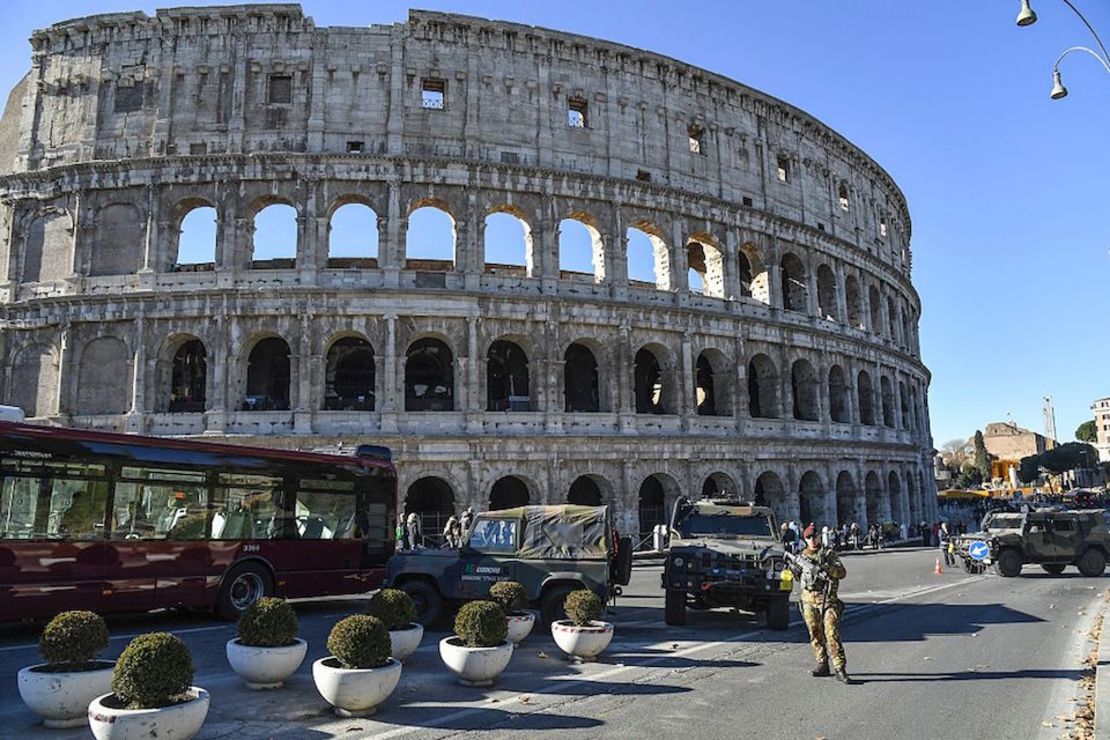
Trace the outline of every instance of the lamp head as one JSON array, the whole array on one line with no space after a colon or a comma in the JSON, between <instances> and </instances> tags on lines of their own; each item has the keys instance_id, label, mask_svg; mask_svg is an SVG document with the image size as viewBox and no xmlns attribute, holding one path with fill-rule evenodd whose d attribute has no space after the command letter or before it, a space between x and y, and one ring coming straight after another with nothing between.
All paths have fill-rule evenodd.
<instances>
[{"instance_id":1,"label":"lamp head","mask_svg":"<svg viewBox=\"0 0 1110 740\"><path fill-rule=\"evenodd\" d=\"M1017 17L1016 22L1019 27L1024 27L1034 24L1037 20L1037 16L1030 6L1030 0L1021 0L1021 6Z\"/></svg>"},{"instance_id":2,"label":"lamp head","mask_svg":"<svg viewBox=\"0 0 1110 740\"><path fill-rule=\"evenodd\" d=\"M1050 95L1052 100L1060 100L1068 95L1067 88L1063 86L1060 73L1058 70L1054 70L1053 75L1053 87Z\"/></svg>"}]
</instances>

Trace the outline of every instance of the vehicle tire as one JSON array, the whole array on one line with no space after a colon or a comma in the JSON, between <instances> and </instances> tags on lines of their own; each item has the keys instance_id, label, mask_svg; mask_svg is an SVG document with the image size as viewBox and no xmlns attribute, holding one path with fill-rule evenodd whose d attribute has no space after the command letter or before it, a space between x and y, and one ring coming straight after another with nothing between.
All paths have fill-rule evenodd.
<instances>
[{"instance_id":1,"label":"vehicle tire","mask_svg":"<svg viewBox=\"0 0 1110 740\"><path fill-rule=\"evenodd\" d=\"M681 626L686 624L686 604L687 596L685 591L677 589L666 588L665 593L665 624L672 626Z\"/></svg>"},{"instance_id":2,"label":"vehicle tire","mask_svg":"<svg viewBox=\"0 0 1110 740\"><path fill-rule=\"evenodd\" d=\"M766 615L767 625L769 629L779 631L788 629L790 617L790 602L788 597L777 597L771 599L767 606Z\"/></svg>"},{"instance_id":3,"label":"vehicle tire","mask_svg":"<svg viewBox=\"0 0 1110 740\"><path fill-rule=\"evenodd\" d=\"M1041 565L1042 569L1048 573L1054 575L1060 575L1064 570L1067 564L1057 563L1047 563Z\"/></svg>"},{"instance_id":4,"label":"vehicle tire","mask_svg":"<svg viewBox=\"0 0 1110 740\"><path fill-rule=\"evenodd\" d=\"M1014 550L1010 549L1004 551L1000 554L997 562L998 566L999 574L1004 577L1015 577L1020 575L1023 562L1020 554Z\"/></svg>"},{"instance_id":5,"label":"vehicle tire","mask_svg":"<svg viewBox=\"0 0 1110 740\"><path fill-rule=\"evenodd\" d=\"M443 599L435 586L423 580L417 579L406 580L399 588L409 595L413 602L417 613L415 621L424 626L432 626L443 616Z\"/></svg>"},{"instance_id":6,"label":"vehicle tire","mask_svg":"<svg viewBox=\"0 0 1110 740\"><path fill-rule=\"evenodd\" d=\"M254 562L246 562L232 567L223 577L216 601L216 610L220 617L229 621L236 621L249 606L262 597L273 595L274 589L272 577L264 565Z\"/></svg>"},{"instance_id":7,"label":"vehicle tire","mask_svg":"<svg viewBox=\"0 0 1110 740\"><path fill-rule=\"evenodd\" d=\"M570 593L583 587L575 587L567 585L553 586L543 596L541 600L541 617L546 626L550 627L554 622L567 618L564 606L564 602Z\"/></svg>"},{"instance_id":8,"label":"vehicle tire","mask_svg":"<svg viewBox=\"0 0 1110 740\"><path fill-rule=\"evenodd\" d=\"M1095 577L1103 575L1106 565L1106 558L1102 551L1094 548L1087 550L1080 558L1077 564L1081 574L1086 577Z\"/></svg>"}]
</instances>

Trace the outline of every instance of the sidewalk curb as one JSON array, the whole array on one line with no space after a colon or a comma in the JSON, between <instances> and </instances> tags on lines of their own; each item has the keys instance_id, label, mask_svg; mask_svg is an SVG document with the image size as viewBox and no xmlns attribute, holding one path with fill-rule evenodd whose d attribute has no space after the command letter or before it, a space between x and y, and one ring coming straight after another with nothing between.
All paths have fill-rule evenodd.
<instances>
[{"instance_id":1,"label":"sidewalk curb","mask_svg":"<svg viewBox=\"0 0 1110 740\"><path fill-rule=\"evenodd\" d=\"M1110 738L1110 637L1107 636L1110 626L1106 624L1106 618L1110 612L1104 600L1101 611L1103 622L1100 634L1098 662L1096 668L1096 675L1094 705L1094 738Z\"/></svg>"}]
</instances>

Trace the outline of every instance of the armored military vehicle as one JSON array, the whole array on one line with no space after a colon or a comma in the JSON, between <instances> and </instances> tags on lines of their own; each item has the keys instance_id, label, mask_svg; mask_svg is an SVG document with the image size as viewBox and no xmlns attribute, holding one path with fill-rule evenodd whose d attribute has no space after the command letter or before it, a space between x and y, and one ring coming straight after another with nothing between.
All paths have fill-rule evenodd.
<instances>
[{"instance_id":1,"label":"armored military vehicle","mask_svg":"<svg viewBox=\"0 0 1110 740\"><path fill-rule=\"evenodd\" d=\"M1060 575L1068 565L1076 565L1082 575L1090 577L1103 575L1110 552L1110 535L1102 510L1070 511L1036 510L1023 512L996 512L985 515L981 527L982 531L961 536L957 541L957 549L965 568L971 572L978 572L985 566L996 566L999 574L1008 578L1020 575L1023 564L1038 564L1048 573ZM970 556L971 544L978 541L985 542L990 549L986 559L978 562Z\"/></svg>"},{"instance_id":2,"label":"armored military vehicle","mask_svg":"<svg viewBox=\"0 0 1110 740\"><path fill-rule=\"evenodd\" d=\"M689 500L683 497L676 502L670 525L670 546L664 565L662 585L665 590L665 622L670 625L685 625L687 608L702 609L729 607L765 614L770 629L785 630L789 622L789 600L793 579L786 566L772 509L728 499Z\"/></svg>"},{"instance_id":3,"label":"armored military vehicle","mask_svg":"<svg viewBox=\"0 0 1110 740\"><path fill-rule=\"evenodd\" d=\"M384 585L409 592L418 610L417 622L432 625L451 607L465 601L487 597L491 584L510 579L521 583L547 624L565 617L563 603L569 591L586 588L596 592L603 601L620 593L620 586L627 585L631 576L632 538L620 538L613 525L608 507L564 505L556 506L528 506L477 514L459 549L418 549L396 553L388 562Z\"/></svg>"}]
</instances>

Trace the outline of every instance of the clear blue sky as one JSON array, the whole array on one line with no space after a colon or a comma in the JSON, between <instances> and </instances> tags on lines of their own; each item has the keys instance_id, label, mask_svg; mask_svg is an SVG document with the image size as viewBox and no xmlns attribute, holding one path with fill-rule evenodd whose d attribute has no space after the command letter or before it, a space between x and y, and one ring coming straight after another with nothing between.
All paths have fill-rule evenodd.
<instances>
[{"instance_id":1,"label":"clear blue sky","mask_svg":"<svg viewBox=\"0 0 1110 740\"><path fill-rule=\"evenodd\" d=\"M1110 393L1110 76L1091 58L1074 53L1062 66L1070 97L1057 103L1049 100L1052 61L1067 46L1092 43L1085 29L1060 0L1034 0L1040 22L1022 30L1014 25L1019 0L738 0L694 4L638 1L532 3L446 0L431 7L577 32L651 50L718 72L795 104L830 125L873 156L895 178L907 196L913 221L913 278L923 300L922 353L934 376L929 399L936 445L1010 416L1021 425L1041 430L1041 397L1054 396L1061 439L1070 440L1077 424L1090 417L1090 402ZM0 88L9 89L29 66L29 31L59 20L92 13L156 8L147 2L69 1L6 4L0 42ZM391 0L364 2L318 0L302 4L318 25L361 25L404 21L409 5ZM1108 43L1110 39L1110 1L1074 0ZM590 270L588 252L580 240L575 269ZM494 232L508 241L516 226L509 221ZM346 238L357 255L360 225ZM640 265L635 276L650 280L650 265Z\"/></svg>"}]
</instances>

